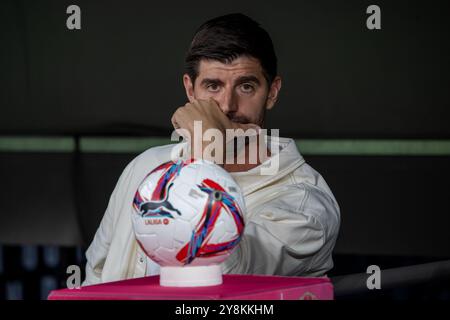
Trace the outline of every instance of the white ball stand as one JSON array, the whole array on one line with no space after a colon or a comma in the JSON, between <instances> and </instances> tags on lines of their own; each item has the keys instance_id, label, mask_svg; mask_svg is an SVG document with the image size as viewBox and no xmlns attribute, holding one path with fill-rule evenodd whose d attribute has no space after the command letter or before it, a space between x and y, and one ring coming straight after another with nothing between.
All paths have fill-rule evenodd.
<instances>
[{"instance_id":1,"label":"white ball stand","mask_svg":"<svg viewBox=\"0 0 450 320\"><path fill-rule=\"evenodd\" d=\"M189 287L212 286L222 284L222 270L220 265L210 265L208 266L195 266L177 267L169 266L161 267L160 272L160 285L170 287Z\"/></svg>"}]
</instances>

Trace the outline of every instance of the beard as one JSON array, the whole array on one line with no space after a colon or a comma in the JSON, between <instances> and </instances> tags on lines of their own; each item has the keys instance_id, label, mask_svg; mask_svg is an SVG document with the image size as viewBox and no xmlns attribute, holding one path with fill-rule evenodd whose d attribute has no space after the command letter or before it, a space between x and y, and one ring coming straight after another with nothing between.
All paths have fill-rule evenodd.
<instances>
[{"instance_id":1,"label":"beard","mask_svg":"<svg viewBox=\"0 0 450 320\"><path fill-rule=\"evenodd\" d=\"M251 123L251 120L244 116L228 115L227 116L230 120L231 121L237 123L244 124Z\"/></svg>"},{"instance_id":2,"label":"beard","mask_svg":"<svg viewBox=\"0 0 450 320\"><path fill-rule=\"evenodd\" d=\"M261 127L262 128L264 124L265 113L265 109L264 108L262 114L257 117L254 120L249 118L245 116L233 114L227 114L227 118L228 117L230 121L241 124L255 124Z\"/></svg>"}]
</instances>

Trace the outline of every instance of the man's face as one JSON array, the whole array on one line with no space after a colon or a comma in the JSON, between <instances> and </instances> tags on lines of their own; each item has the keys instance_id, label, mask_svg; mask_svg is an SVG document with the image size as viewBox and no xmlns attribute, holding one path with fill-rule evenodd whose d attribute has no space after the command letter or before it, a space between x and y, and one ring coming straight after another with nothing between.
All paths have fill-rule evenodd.
<instances>
[{"instance_id":1,"label":"man's face","mask_svg":"<svg viewBox=\"0 0 450 320\"><path fill-rule=\"evenodd\" d=\"M263 74L263 70L258 60L254 58L245 56L240 56L227 65L216 60L210 60L202 59L199 64L198 71L198 75L193 86L189 76L184 74L184 83L189 100L213 98L219 105L221 109L228 117L232 121L240 123L252 123L263 127L264 121L265 110L272 107L281 84L279 79L273 80L279 85L274 89L269 87L266 79ZM275 90L275 99L273 99L273 94Z\"/></svg>"}]
</instances>

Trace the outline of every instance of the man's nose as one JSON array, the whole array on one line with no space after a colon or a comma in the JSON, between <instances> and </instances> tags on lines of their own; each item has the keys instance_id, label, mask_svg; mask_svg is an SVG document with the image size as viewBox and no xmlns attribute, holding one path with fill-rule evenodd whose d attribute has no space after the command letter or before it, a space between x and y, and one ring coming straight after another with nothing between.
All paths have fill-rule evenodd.
<instances>
[{"instance_id":1,"label":"man's nose","mask_svg":"<svg viewBox=\"0 0 450 320\"><path fill-rule=\"evenodd\" d=\"M220 107L222 111L226 114L233 113L237 111L238 107L237 102L237 98L233 91L226 92L228 91L224 92L219 102Z\"/></svg>"}]
</instances>

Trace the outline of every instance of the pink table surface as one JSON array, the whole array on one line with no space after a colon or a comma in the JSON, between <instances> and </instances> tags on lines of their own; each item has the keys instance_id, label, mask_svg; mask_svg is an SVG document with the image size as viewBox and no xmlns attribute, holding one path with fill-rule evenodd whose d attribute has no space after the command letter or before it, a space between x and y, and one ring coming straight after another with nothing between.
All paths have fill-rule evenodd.
<instances>
[{"instance_id":1,"label":"pink table surface","mask_svg":"<svg viewBox=\"0 0 450 320\"><path fill-rule=\"evenodd\" d=\"M313 299L330 300L334 299L333 287L329 278L325 277L316 278L251 275L223 275L223 284L217 286L180 288L168 287L160 287L159 282L159 276L153 276L107 283L82 287L78 289L64 289L51 291L48 300L212 300L293 300L302 299L309 300Z\"/></svg>"}]
</instances>

